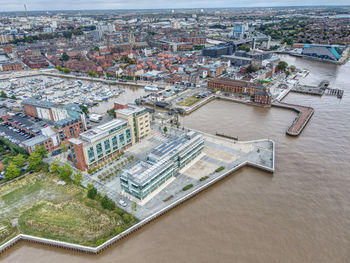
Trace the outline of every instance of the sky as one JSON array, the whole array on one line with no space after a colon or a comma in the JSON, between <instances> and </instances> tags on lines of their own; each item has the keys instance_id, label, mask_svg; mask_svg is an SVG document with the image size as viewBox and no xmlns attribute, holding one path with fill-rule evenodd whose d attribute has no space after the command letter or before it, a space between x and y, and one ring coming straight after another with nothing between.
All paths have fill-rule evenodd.
<instances>
[{"instance_id":1,"label":"sky","mask_svg":"<svg viewBox=\"0 0 350 263\"><path fill-rule=\"evenodd\" d=\"M0 0L0 11L23 11L26 3L28 11L47 10L74 10L115 9L136 9L169 8L210 8L233 7L259 7L282 6L299 6L322 5L350 5L350 0L339 0L335 1L329 0L253 0L175 0Z\"/></svg>"}]
</instances>

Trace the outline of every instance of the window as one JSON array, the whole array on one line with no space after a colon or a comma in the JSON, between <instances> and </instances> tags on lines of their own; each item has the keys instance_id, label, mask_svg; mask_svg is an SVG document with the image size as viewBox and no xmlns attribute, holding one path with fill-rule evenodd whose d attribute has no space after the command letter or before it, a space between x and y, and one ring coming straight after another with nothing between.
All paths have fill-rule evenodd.
<instances>
[{"instance_id":1,"label":"window","mask_svg":"<svg viewBox=\"0 0 350 263\"><path fill-rule=\"evenodd\" d=\"M117 149L118 147L117 138L118 137L114 136L113 135L112 140L113 151Z\"/></svg>"},{"instance_id":2,"label":"window","mask_svg":"<svg viewBox=\"0 0 350 263\"><path fill-rule=\"evenodd\" d=\"M111 152L110 141L109 140L105 140L104 142L105 150L106 154L109 154Z\"/></svg>"},{"instance_id":3,"label":"window","mask_svg":"<svg viewBox=\"0 0 350 263\"><path fill-rule=\"evenodd\" d=\"M119 135L119 141L122 146L126 145L125 144L125 140L124 135L125 134L121 133Z\"/></svg>"},{"instance_id":4,"label":"window","mask_svg":"<svg viewBox=\"0 0 350 263\"><path fill-rule=\"evenodd\" d=\"M99 159L103 157L103 154L102 145L103 144L99 143L97 145L96 143L96 148L97 154Z\"/></svg>"},{"instance_id":5,"label":"window","mask_svg":"<svg viewBox=\"0 0 350 263\"><path fill-rule=\"evenodd\" d=\"M126 132L127 143L131 142L131 133L130 129L127 129Z\"/></svg>"},{"instance_id":6,"label":"window","mask_svg":"<svg viewBox=\"0 0 350 263\"><path fill-rule=\"evenodd\" d=\"M90 163L95 161L95 157L93 147L89 147L87 151L88 152L88 156L89 160Z\"/></svg>"}]
</instances>

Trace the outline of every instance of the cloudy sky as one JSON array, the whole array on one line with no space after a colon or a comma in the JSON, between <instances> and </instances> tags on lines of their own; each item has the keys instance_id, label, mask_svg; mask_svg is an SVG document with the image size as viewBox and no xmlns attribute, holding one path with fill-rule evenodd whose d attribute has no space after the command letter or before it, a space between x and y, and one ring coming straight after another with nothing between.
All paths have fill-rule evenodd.
<instances>
[{"instance_id":1,"label":"cloudy sky","mask_svg":"<svg viewBox=\"0 0 350 263\"><path fill-rule=\"evenodd\" d=\"M26 4L29 11L40 10L77 10L100 9L141 9L164 8L208 8L231 7L253 7L276 6L295 6L318 5L350 5L350 0L339 0L335 1L329 0L251 0L175 0L0 0L0 11L20 11L24 9L23 5Z\"/></svg>"}]
</instances>

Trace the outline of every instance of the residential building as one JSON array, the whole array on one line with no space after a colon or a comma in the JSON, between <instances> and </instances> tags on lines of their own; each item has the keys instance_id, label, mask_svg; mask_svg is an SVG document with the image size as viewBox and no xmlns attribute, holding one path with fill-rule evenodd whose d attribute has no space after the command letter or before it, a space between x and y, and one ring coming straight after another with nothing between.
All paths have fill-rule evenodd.
<instances>
[{"instance_id":1,"label":"residential building","mask_svg":"<svg viewBox=\"0 0 350 263\"><path fill-rule=\"evenodd\" d=\"M115 104L114 108L115 110L116 118L120 118L128 121L129 124L132 129L131 128L132 136L132 142L134 145L137 141L138 142L149 134L151 130L150 123L150 117L149 113L145 108L139 107L135 105L127 105L129 104L124 105L116 103Z\"/></svg>"}]
</instances>

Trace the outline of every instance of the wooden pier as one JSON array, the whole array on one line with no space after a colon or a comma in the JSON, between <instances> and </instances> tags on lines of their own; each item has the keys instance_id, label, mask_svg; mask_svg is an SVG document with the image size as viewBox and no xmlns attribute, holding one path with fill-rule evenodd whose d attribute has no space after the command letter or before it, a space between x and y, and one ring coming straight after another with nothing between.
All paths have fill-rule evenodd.
<instances>
[{"instance_id":1,"label":"wooden pier","mask_svg":"<svg viewBox=\"0 0 350 263\"><path fill-rule=\"evenodd\" d=\"M294 120L291 126L287 129L286 134L292 136L298 136L302 131L314 113L314 109L310 107L308 107L297 105L284 103L277 101L272 102L272 106L288 109L298 112L298 115Z\"/></svg>"}]
</instances>

